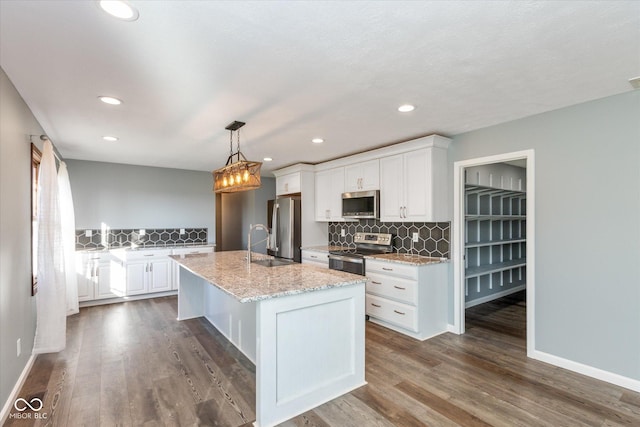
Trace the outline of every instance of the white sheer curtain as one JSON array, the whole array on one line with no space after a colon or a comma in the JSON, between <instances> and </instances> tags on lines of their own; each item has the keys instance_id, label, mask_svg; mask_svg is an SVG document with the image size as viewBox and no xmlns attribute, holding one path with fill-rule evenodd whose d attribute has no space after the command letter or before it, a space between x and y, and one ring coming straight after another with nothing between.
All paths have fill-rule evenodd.
<instances>
[{"instance_id":1,"label":"white sheer curtain","mask_svg":"<svg viewBox=\"0 0 640 427\"><path fill-rule=\"evenodd\" d=\"M64 255L62 249L62 230L59 200L58 182L53 147L50 141L45 141L41 160L38 184L39 188L38 209L38 237L37 241L38 261L37 275L38 283L38 291L36 295L37 315L37 324L33 350L34 354L57 352L65 349L66 341L67 293L65 284L64 263Z\"/></svg>"},{"instance_id":2,"label":"white sheer curtain","mask_svg":"<svg viewBox=\"0 0 640 427\"><path fill-rule=\"evenodd\" d=\"M58 172L59 202L61 220L62 246L64 257L65 282L67 301L67 315L75 314L79 312L77 278L75 268L75 219L71 189L67 168L65 162L61 162Z\"/></svg>"}]
</instances>

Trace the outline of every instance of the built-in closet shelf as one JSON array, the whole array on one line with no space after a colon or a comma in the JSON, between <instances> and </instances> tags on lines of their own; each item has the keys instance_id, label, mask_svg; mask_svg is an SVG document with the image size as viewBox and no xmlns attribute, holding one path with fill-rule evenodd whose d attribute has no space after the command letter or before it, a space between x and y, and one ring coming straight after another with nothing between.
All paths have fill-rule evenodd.
<instances>
[{"instance_id":1,"label":"built-in closet shelf","mask_svg":"<svg viewBox=\"0 0 640 427\"><path fill-rule=\"evenodd\" d=\"M526 238L514 238L512 239L506 239L486 240L474 242L469 242L465 243L465 248L471 248L488 246L492 246L506 244L526 242Z\"/></svg>"},{"instance_id":2,"label":"built-in closet shelf","mask_svg":"<svg viewBox=\"0 0 640 427\"><path fill-rule=\"evenodd\" d=\"M518 259L495 263L478 266L474 267L470 267L465 270L465 276L467 279L480 276L503 271L509 270L520 267L526 266L526 258Z\"/></svg>"},{"instance_id":3,"label":"built-in closet shelf","mask_svg":"<svg viewBox=\"0 0 640 427\"><path fill-rule=\"evenodd\" d=\"M526 274L526 213L527 209L526 192L515 189L495 188L470 183L465 185L465 239L465 266L466 302L490 300L492 295L502 295L512 289L520 289L525 284ZM504 178L497 181L513 183L515 188L522 184L522 179L513 180Z\"/></svg>"},{"instance_id":4,"label":"built-in closet shelf","mask_svg":"<svg viewBox=\"0 0 640 427\"><path fill-rule=\"evenodd\" d=\"M476 220L480 221L489 220L525 220L527 215L467 215L464 217L468 220Z\"/></svg>"},{"instance_id":5,"label":"built-in closet shelf","mask_svg":"<svg viewBox=\"0 0 640 427\"><path fill-rule=\"evenodd\" d=\"M522 191L505 189L501 189L489 187L474 185L465 185L465 193L468 195L474 194L481 195L485 195L505 197L522 196L526 196L526 192Z\"/></svg>"}]
</instances>

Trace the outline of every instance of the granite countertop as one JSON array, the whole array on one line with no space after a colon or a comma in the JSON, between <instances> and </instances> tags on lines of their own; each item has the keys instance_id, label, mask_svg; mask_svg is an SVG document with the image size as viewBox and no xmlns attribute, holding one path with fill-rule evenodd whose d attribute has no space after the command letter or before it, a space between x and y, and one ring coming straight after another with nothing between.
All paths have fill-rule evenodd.
<instances>
[{"instance_id":1,"label":"granite countertop","mask_svg":"<svg viewBox=\"0 0 640 427\"><path fill-rule=\"evenodd\" d=\"M319 246L315 246L301 247L301 250L307 250L320 252L324 252L328 253L330 251L338 251L344 249L344 248L340 246L322 245L317 245Z\"/></svg>"},{"instance_id":2,"label":"granite countertop","mask_svg":"<svg viewBox=\"0 0 640 427\"><path fill-rule=\"evenodd\" d=\"M450 261L448 258L442 258L430 257L418 255L403 254L395 253L390 253L386 254L373 255L365 256L366 259L371 259L380 261L384 261L394 263L398 263L414 265L418 266L425 265L443 263Z\"/></svg>"},{"instance_id":3,"label":"granite countertop","mask_svg":"<svg viewBox=\"0 0 640 427\"><path fill-rule=\"evenodd\" d=\"M268 267L253 263L248 265L246 259L246 251L225 251L203 254L172 255L170 257L183 267L234 297L242 303L255 301L331 288L358 284L367 281L364 276L297 263L282 266ZM254 260L269 258L264 255L256 254Z\"/></svg>"}]
</instances>

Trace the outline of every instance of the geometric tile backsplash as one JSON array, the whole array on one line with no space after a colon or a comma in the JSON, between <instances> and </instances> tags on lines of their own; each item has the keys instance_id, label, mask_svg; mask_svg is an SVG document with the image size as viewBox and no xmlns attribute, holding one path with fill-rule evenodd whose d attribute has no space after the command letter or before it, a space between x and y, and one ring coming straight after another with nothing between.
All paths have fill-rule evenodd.
<instances>
[{"instance_id":1,"label":"geometric tile backsplash","mask_svg":"<svg viewBox=\"0 0 640 427\"><path fill-rule=\"evenodd\" d=\"M330 222L328 228L329 245L333 246L354 247L354 235L358 232L389 233L394 235L393 246L394 252L403 253L412 253L425 256L449 258L450 240L450 222L425 223L421 222L399 222L395 223L383 222L372 219L368 219L357 222ZM419 233L418 242L412 242L413 232ZM341 237L341 231L344 227L346 236Z\"/></svg>"},{"instance_id":2,"label":"geometric tile backsplash","mask_svg":"<svg viewBox=\"0 0 640 427\"><path fill-rule=\"evenodd\" d=\"M157 247L207 244L208 228L184 228L184 234L180 233L181 229L170 229L145 229L145 235L140 235L140 229L109 229L104 232L100 229L91 229L91 237L86 236L86 229L76 230L76 250L100 248L111 248L128 247L133 246L150 248Z\"/></svg>"}]
</instances>

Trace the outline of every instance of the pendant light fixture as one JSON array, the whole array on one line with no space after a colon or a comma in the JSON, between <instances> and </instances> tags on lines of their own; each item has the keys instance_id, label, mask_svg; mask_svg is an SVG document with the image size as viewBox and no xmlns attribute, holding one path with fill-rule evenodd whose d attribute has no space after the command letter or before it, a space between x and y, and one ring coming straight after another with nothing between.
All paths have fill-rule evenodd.
<instances>
[{"instance_id":1,"label":"pendant light fixture","mask_svg":"<svg viewBox=\"0 0 640 427\"><path fill-rule=\"evenodd\" d=\"M260 170L262 162L248 161L240 150L240 138L239 129L246 123L238 121L234 121L224 128L230 131L230 154L224 167L213 171L214 183L214 193L227 193L245 191L260 188L261 184ZM233 133L236 132L237 140L236 152L233 152Z\"/></svg>"}]
</instances>

